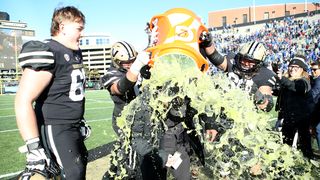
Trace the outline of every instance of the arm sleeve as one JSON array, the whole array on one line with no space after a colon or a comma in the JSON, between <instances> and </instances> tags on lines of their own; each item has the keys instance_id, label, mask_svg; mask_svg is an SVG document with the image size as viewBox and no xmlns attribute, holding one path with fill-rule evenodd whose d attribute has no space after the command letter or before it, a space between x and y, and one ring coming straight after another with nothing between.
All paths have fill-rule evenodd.
<instances>
[{"instance_id":1,"label":"arm sleeve","mask_svg":"<svg viewBox=\"0 0 320 180\"><path fill-rule=\"evenodd\" d=\"M221 65L224 61L224 58L225 56L219 53L217 49L215 49L215 50L212 54L208 55L207 56L209 60L213 65L217 66Z\"/></svg>"},{"instance_id":2,"label":"arm sleeve","mask_svg":"<svg viewBox=\"0 0 320 180\"><path fill-rule=\"evenodd\" d=\"M129 90L133 88L136 82L133 82L129 80L126 76L124 76L118 81L117 86L118 89L121 94L124 94Z\"/></svg>"},{"instance_id":3,"label":"arm sleeve","mask_svg":"<svg viewBox=\"0 0 320 180\"><path fill-rule=\"evenodd\" d=\"M22 49L18 58L20 67L23 68L30 68L37 71L42 70L49 70L53 68L55 63L54 59L54 55L50 50L49 46L46 44L42 42L38 41L29 41L23 45Z\"/></svg>"}]
</instances>

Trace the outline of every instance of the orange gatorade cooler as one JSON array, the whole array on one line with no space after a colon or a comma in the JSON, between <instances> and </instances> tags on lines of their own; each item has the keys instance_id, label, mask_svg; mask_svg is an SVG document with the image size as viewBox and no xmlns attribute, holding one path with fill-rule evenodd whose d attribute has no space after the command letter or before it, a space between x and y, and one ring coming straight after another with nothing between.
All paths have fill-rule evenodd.
<instances>
[{"instance_id":1,"label":"orange gatorade cooler","mask_svg":"<svg viewBox=\"0 0 320 180\"><path fill-rule=\"evenodd\" d=\"M202 23L199 17L195 15L192 11L182 8L174 8L169 10L162 14L152 17L150 24L150 32L157 34L156 41L157 42L153 42L153 46L147 49L148 52L151 52L151 65L161 57L166 55L175 54L179 54L190 57L202 72L208 69L209 65L207 61L201 54L199 50L199 38L201 33L208 30Z\"/></svg>"}]
</instances>

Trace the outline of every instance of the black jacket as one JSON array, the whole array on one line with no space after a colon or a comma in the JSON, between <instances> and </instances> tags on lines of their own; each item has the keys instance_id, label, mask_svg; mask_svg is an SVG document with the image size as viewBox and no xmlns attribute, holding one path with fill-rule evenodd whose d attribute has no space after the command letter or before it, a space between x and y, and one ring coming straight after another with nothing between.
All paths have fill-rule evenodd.
<instances>
[{"instance_id":1,"label":"black jacket","mask_svg":"<svg viewBox=\"0 0 320 180\"><path fill-rule=\"evenodd\" d=\"M309 119L310 115L310 109L308 105L308 99L310 95L309 92L311 87L310 84L309 80L308 80L304 78L297 79L292 81L285 77L281 77L283 78L280 81L280 92L277 101L276 107L276 111L279 111L279 118L283 118L286 120L293 121L297 121L305 119Z\"/></svg>"},{"instance_id":2,"label":"black jacket","mask_svg":"<svg viewBox=\"0 0 320 180\"><path fill-rule=\"evenodd\" d=\"M310 92L311 96L309 104L310 104L310 108L312 108L311 120L312 126L316 126L320 121L320 104L319 100L320 96L320 76L312 80L311 83L311 88Z\"/></svg>"}]
</instances>

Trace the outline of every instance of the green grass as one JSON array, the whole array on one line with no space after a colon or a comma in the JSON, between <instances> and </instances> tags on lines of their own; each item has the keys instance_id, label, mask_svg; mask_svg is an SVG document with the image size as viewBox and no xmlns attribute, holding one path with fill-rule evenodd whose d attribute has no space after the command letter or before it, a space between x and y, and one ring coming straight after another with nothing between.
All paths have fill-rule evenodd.
<instances>
[{"instance_id":1,"label":"green grass","mask_svg":"<svg viewBox=\"0 0 320 180\"><path fill-rule=\"evenodd\" d=\"M25 155L20 153L17 148L25 144L21 138L16 126L14 110L14 95L0 95L0 124L1 122L0 131L0 151L1 149L0 158L0 177L6 174L13 173L23 170L25 165ZM88 123L92 128L92 133L89 139L85 142L87 146L88 150L92 149L112 141L116 138L116 136L112 128L111 120L113 108L113 103L110 98L109 93L105 90L95 91L86 91L86 102L85 117ZM273 110L270 112L272 117L277 117L277 113Z\"/></svg>"},{"instance_id":2,"label":"green grass","mask_svg":"<svg viewBox=\"0 0 320 180\"><path fill-rule=\"evenodd\" d=\"M1 149L0 158L0 176L10 173L14 173L23 170L25 165L25 154L21 154L18 150L18 147L24 145L16 125L14 109L14 95L0 95L0 124L1 122L0 131L0 151ZM96 91L86 91L86 102L85 117L88 123L92 129L92 133L89 139L85 142L89 150L112 141L116 138L116 136L112 128L111 120L113 108L113 103L110 98L109 93L105 90L100 90Z\"/></svg>"}]
</instances>

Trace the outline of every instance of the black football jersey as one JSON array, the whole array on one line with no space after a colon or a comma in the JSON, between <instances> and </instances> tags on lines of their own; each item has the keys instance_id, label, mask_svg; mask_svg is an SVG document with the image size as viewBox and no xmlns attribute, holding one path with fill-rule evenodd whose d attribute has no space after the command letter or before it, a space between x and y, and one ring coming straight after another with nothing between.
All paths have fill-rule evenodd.
<instances>
[{"instance_id":1,"label":"black football jersey","mask_svg":"<svg viewBox=\"0 0 320 180\"><path fill-rule=\"evenodd\" d=\"M138 80L133 88L128 90L125 94L121 95L116 95L110 94L111 98L113 101L115 106L114 108L113 117L114 119L119 116L124 106L131 102L139 93L139 88L141 81L140 77L139 80ZM119 69L112 67L110 67L107 71L106 75L104 76L103 76L102 80L104 87L106 87L110 93L110 88L114 82L118 81L119 80L123 77L127 75L126 74L127 71L123 69Z\"/></svg>"},{"instance_id":2,"label":"black football jersey","mask_svg":"<svg viewBox=\"0 0 320 180\"><path fill-rule=\"evenodd\" d=\"M252 78L245 78L234 72L232 65L230 67L228 66L228 78L233 82L233 85L246 91L250 93L250 94L254 94L261 86L268 86L272 88L275 86L276 82L275 73L269 69L264 66L261 67L258 71L258 72L253 75ZM227 65L232 64L230 63Z\"/></svg>"},{"instance_id":3,"label":"black football jersey","mask_svg":"<svg viewBox=\"0 0 320 180\"><path fill-rule=\"evenodd\" d=\"M37 71L49 71L53 75L51 81L44 91L40 95L36 100L35 109L38 121L43 121L44 119L45 124L55 124L76 123L83 117L84 111L84 105L85 101L84 94L85 72L84 73L82 54L80 49L75 51L68 48L53 39L46 42L34 41L27 42L23 46L19 58L19 63L22 68L30 68Z\"/></svg>"}]
</instances>

